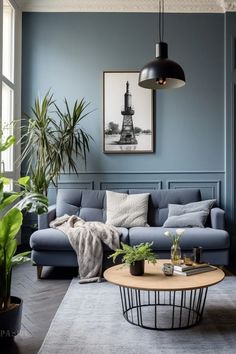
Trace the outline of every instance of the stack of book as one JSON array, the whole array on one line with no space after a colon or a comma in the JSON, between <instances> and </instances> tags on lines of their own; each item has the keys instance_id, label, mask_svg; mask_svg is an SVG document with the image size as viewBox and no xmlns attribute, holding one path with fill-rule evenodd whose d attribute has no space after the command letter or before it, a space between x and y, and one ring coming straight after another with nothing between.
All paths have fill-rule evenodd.
<instances>
[{"instance_id":1,"label":"stack of book","mask_svg":"<svg viewBox=\"0 0 236 354\"><path fill-rule=\"evenodd\" d=\"M176 266L174 266L174 273L179 275L188 276L198 274L215 270L217 267L210 265L206 263L202 263L200 264L196 264L189 266L184 264Z\"/></svg>"}]
</instances>

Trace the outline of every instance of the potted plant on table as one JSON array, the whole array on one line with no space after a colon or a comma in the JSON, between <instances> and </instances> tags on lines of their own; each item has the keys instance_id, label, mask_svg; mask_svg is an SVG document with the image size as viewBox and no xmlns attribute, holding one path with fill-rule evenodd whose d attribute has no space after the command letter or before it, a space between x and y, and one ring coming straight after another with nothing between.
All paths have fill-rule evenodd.
<instances>
[{"instance_id":1,"label":"potted plant on table","mask_svg":"<svg viewBox=\"0 0 236 354\"><path fill-rule=\"evenodd\" d=\"M112 258L114 263L115 263L115 261L118 256L123 255L122 260L122 262L126 265L130 267L130 271L131 275L140 276L144 274L144 261L146 260L151 263L154 264L156 263L156 258L151 246L152 246L152 243L141 243L138 245L134 246L130 246L121 242L121 246L122 248L117 249L113 254L108 257Z\"/></svg>"},{"instance_id":2,"label":"potted plant on table","mask_svg":"<svg viewBox=\"0 0 236 354\"><path fill-rule=\"evenodd\" d=\"M22 303L21 299L11 295L10 291L11 287L11 280L12 268L14 265L23 263L31 259L27 257L29 252L25 252L20 254L15 255L17 248L17 243L16 236L21 227L23 219L22 211L26 210L30 212L43 213L47 211L47 198L39 193L35 193L30 190L31 186L30 177L24 177L19 179L18 184L24 189L19 192L4 192L4 185L10 183L7 179L3 177L0 170L0 337L7 337L16 335L20 330L21 325ZM2 139L3 133L0 131L0 152L4 151L14 144L15 140L14 136L9 136L3 144Z\"/></svg>"}]
</instances>

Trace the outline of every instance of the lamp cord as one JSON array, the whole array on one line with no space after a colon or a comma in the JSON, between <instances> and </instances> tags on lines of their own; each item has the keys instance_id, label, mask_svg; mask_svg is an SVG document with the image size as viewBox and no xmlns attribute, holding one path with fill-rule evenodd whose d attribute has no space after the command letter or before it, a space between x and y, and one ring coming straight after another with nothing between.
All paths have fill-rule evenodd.
<instances>
[{"instance_id":1,"label":"lamp cord","mask_svg":"<svg viewBox=\"0 0 236 354\"><path fill-rule=\"evenodd\" d=\"M164 0L159 0L159 42L163 42L164 34Z\"/></svg>"}]
</instances>

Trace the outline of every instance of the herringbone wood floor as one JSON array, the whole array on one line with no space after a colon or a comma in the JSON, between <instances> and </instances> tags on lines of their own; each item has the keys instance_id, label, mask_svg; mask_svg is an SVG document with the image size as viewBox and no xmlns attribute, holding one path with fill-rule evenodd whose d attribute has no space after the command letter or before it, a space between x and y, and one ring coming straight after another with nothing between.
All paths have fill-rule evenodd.
<instances>
[{"instance_id":1,"label":"herringbone wood floor","mask_svg":"<svg viewBox=\"0 0 236 354\"><path fill-rule=\"evenodd\" d=\"M0 354L33 354L37 353L49 328L51 322L67 290L71 280L77 273L77 269L63 268L44 268L43 273L44 280L37 280L36 272L36 268L29 263L14 267L12 286L12 295L18 296L23 299L23 314L22 325L20 334L16 336L14 340L0 340Z\"/></svg>"}]
</instances>

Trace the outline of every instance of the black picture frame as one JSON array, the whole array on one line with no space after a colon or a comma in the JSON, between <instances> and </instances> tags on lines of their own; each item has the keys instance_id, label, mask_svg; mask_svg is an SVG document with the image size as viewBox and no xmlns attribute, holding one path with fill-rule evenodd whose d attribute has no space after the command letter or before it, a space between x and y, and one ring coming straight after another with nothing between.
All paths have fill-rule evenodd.
<instances>
[{"instance_id":1,"label":"black picture frame","mask_svg":"<svg viewBox=\"0 0 236 354\"><path fill-rule=\"evenodd\" d=\"M139 71L104 71L103 76L103 153L108 154L121 154L154 153L154 121L153 117L154 109L154 95L153 90L144 89L138 86L138 81Z\"/></svg>"}]
</instances>

